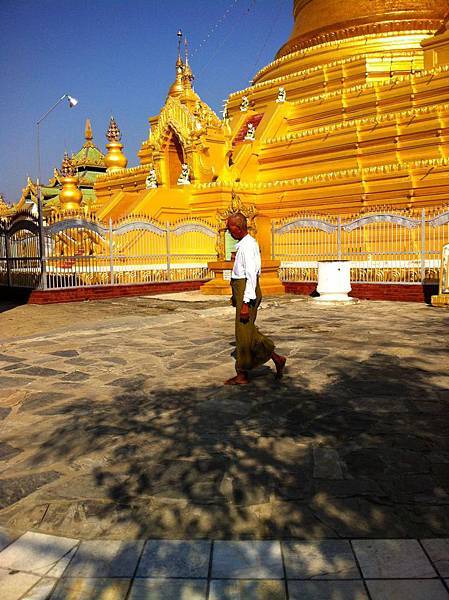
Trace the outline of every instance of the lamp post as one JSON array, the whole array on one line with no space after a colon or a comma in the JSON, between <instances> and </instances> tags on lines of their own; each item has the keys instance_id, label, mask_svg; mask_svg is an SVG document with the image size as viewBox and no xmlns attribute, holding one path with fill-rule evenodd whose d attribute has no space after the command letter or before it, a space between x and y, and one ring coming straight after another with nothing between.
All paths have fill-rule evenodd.
<instances>
[{"instance_id":1,"label":"lamp post","mask_svg":"<svg viewBox=\"0 0 449 600\"><path fill-rule=\"evenodd\" d=\"M39 241L42 270L42 286L44 290L46 287L46 275L45 252L45 242L43 226L43 211L41 187L41 168L40 145L40 123L65 99L67 99L70 109L78 104L78 100L66 93L36 122L37 134L37 158L38 168L37 189L38 211Z\"/></svg>"}]
</instances>

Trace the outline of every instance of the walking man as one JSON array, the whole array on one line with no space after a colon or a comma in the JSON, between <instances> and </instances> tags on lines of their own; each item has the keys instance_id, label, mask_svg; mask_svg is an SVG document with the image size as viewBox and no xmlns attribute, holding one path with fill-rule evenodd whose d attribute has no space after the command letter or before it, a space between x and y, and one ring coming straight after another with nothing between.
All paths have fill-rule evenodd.
<instances>
[{"instance_id":1,"label":"walking man","mask_svg":"<svg viewBox=\"0 0 449 600\"><path fill-rule=\"evenodd\" d=\"M236 308L235 325L236 349L236 369L237 375L226 381L226 385L244 385L249 383L248 371L272 359L276 369L276 378L281 379L287 358L277 354L272 340L261 333L255 325L257 310L262 298L259 282L259 277L261 270L261 259L258 243L248 232L246 217L241 213L235 213L228 218L227 227L232 237L239 241L236 245L237 250L231 278L232 294L232 304Z\"/></svg>"}]
</instances>

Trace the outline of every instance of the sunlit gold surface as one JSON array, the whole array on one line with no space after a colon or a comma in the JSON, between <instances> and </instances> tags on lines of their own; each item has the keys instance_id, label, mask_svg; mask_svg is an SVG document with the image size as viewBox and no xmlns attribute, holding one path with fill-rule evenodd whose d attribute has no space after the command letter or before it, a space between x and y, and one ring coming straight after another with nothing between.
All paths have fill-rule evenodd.
<instances>
[{"instance_id":1,"label":"sunlit gold surface","mask_svg":"<svg viewBox=\"0 0 449 600\"><path fill-rule=\"evenodd\" d=\"M82 193L78 186L79 184L79 180L76 174L74 165L67 153L65 153L60 172L59 177L62 187L59 197L59 201L60 205L63 210L75 210L79 208L82 200Z\"/></svg>"},{"instance_id":2,"label":"sunlit gold surface","mask_svg":"<svg viewBox=\"0 0 449 600\"><path fill-rule=\"evenodd\" d=\"M292 35L276 59L255 74L253 84L228 96L226 118L221 121L192 88L193 74L186 55L184 61L178 54L176 80L159 114L150 118L151 131L138 153L141 165L128 169L114 163L108 174L98 177L95 185L99 219L117 219L131 213L145 214L163 221L173 222L187 215L197 218L216 219L218 213L227 209L233 191L238 194L244 204L256 206L258 217L258 234L265 253L270 253L269 226L271 221L303 211L337 214L362 213L387 205L393 209L409 209L439 207L449 199L449 35L443 19L449 7L448 0L364 0L352 3L329 0L312 0L295 2L295 22ZM181 163L189 165L191 186L176 186ZM146 190L145 181L151 169L156 171L158 188ZM256 124L255 140L243 140L249 123ZM276 103L280 86L286 90L287 102ZM244 95L249 99L249 109L243 113L240 109ZM385 271L386 280L397 276ZM200 81L197 86L205 88L208 81Z\"/></svg>"},{"instance_id":3,"label":"sunlit gold surface","mask_svg":"<svg viewBox=\"0 0 449 600\"><path fill-rule=\"evenodd\" d=\"M323 42L352 37L389 32L435 31L439 27L448 7L447 0L359 0L355 2L343 2L339 0L294 0L294 25L292 33L288 42L280 51L278 56L282 56L296 50Z\"/></svg>"},{"instance_id":4,"label":"sunlit gold surface","mask_svg":"<svg viewBox=\"0 0 449 600\"><path fill-rule=\"evenodd\" d=\"M108 151L104 159L104 162L107 168L107 173L113 173L118 170L126 168L128 162L126 157L123 153L123 144L121 144L121 133L114 118L111 116L108 130L106 134L108 141L106 147Z\"/></svg>"},{"instance_id":5,"label":"sunlit gold surface","mask_svg":"<svg viewBox=\"0 0 449 600\"><path fill-rule=\"evenodd\" d=\"M63 186L59 196L60 203L62 208L66 210L73 210L79 208L82 198L82 193L78 186L78 178L73 176L67 177L61 177L61 182Z\"/></svg>"}]
</instances>

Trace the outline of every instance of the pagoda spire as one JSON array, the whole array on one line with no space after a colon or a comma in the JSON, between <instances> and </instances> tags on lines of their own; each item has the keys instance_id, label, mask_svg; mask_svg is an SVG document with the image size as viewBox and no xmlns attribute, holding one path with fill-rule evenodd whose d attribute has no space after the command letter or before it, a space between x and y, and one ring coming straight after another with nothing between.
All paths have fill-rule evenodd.
<instances>
[{"instance_id":1,"label":"pagoda spire","mask_svg":"<svg viewBox=\"0 0 449 600\"><path fill-rule=\"evenodd\" d=\"M85 128L85 142L83 146L83 148L87 148L92 147L94 146L93 141L93 136L90 119L88 118L86 119Z\"/></svg>"},{"instance_id":2,"label":"pagoda spire","mask_svg":"<svg viewBox=\"0 0 449 600\"><path fill-rule=\"evenodd\" d=\"M108 130L106 134L107 139L111 142L120 142L121 138L121 132L113 116L111 116L110 119Z\"/></svg>"},{"instance_id":3,"label":"pagoda spire","mask_svg":"<svg viewBox=\"0 0 449 600\"><path fill-rule=\"evenodd\" d=\"M85 140L90 142L93 140L93 136L90 119L88 118L86 119L85 130Z\"/></svg>"},{"instance_id":4,"label":"pagoda spire","mask_svg":"<svg viewBox=\"0 0 449 600\"><path fill-rule=\"evenodd\" d=\"M108 152L105 157L104 161L107 168L107 172L109 173L117 171L126 167L128 162L126 157L123 153L123 144L121 144L121 132L113 116L111 116L108 129L106 135L108 142L106 145Z\"/></svg>"},{"instance_id":5,"label":"pagoda spire","mask_svg":"<svg viewBox=\"0 0 449 600\"><path fill-rule=\"evenodd\" d=\"M73 177L75 174L75 169L71 160L67 152L68 151L65 151L64 156L61 167L61 173L63 177Z\"/></svg>"},{"instance_id":6,"label":"pagoda spire","mask_svg":"<svg viewBox=\"0 0 449 600\"><path fill-rule=\"evenodd\" d=\"M186 37L184 42L185 50L185 57L184 70L182 79L185 89L192 89L192 84L194 80L194 76L191 68L189 64L188 49L188 41Z\"/></svg>"},{"instance_id":7,"label":"pagoda spire","mask_svg":"<svg viewBox=\"0 0 449 600\"><path fill-rule=\"evenodd\" d=\"M79 188L79 180L76 174L76 169L72 161L67 152L65 152L61 167L60 174L61 174L60 181L62 185L62 188L59 194L59 199L60 205L63 210L76 210L80 207L83 196L81 191Z\"/></svg>"},{"instance_id":8,"label":"pagoda spire","mask_svg":"<svg viewBox=\"0 0 449 600\"><path fill-rule=\"evenodd\" d=\"M168 97L180 97L184 91L183 80L183 75L185 66L181 56L181 46L183 35L182 31L178 30L177 34L178 40L178 54L176 64L176 78L174 82L170 88L168 93Z\"/></svg>"},{"instance_id":9,"label":"pagoda spire","mask_svg":"<svg viewBox=\"0 0 449 600\"><path fill-rule=\"evenodd\" d=\"M176 67L183 67L183 62L181 56L181 47L182 39L183 35L182 30L178 30L177 34L178 40L178 56L176 64Z\"/></svg>"}]
</instances>

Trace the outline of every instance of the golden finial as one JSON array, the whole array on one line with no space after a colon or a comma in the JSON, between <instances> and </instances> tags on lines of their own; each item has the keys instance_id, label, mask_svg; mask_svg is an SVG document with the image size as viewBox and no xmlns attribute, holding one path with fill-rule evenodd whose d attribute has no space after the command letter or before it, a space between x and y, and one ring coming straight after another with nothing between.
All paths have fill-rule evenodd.
<instances>
[{"instance_id":1,"label":"golden finial","mask_svg":"<svg viewBox=\"0 0 449 600\"><path fill-rule=\"evenodd\" d=\"M61 167L61 173L63 177L73 177L75 174L75 169L73 165L73 163L69 156L67 152L65 152Z\"/></svg>"},{"instance_id":2,"label":"golden finial","mask_svg":"<svg viewBox=\"0 0 449 600\"><path fill-rule=\"evenodd\" d=\"M86 141L92 141L93 137L93 136L90 119L86 119L85 130L85 137Z\"/></svg>"},{"instance_id":3,"label":"golden finial","mask_svg":"<svg viewBox=\"0 0 449 600\"><path fill-rule=\"evenodd\" d=\"M107 168L108 173L114 172L121 169L126 168L128 162L126 156L122 153L123 145L120 141L121 139L121 132L117 125L113 116L111 116L108 130L106 136L109 142L106 146L108 152L104 158L104 162Z\"/></svg>"},{"instance_id":4,"label":"golden finial","mask_svg":"<svg viewBox=\"0 0 449 600\"><path fill-rule=\"evenodd\" d=\"M183 63L181 56L181 47L182 39L183 35L182 30L178 30L177 34L178 40L178 56L176 64L177 68L181 67L182 69Z\"/></svg>"},{"instance_id":5,"label":"golden finial","mask_svg":"<svg viewBox=\"0 0 449 600\"><path fill-rule=\"evenodd\" d=\"M61 178L62 188L59 194L59 200L62 210L75 210L79 208L83 197L81 191L78 186L79 182L78 177L76 177L76 170L70 157L66 151L65 153L61 168Z\"/></svg>"},{"instance_id":6,"label":"golden finial","mask_svg":"<svg viewBox=\"0 0 449 600\"><path fill-rule=\"evenodd\" d=\"M111 142L120 142L121 138L121 134L120 129L119 129L113 116L111 116L108 130L106 134L107 139Z\"/></svg>"},{"instance_id":7,"label":"golden finial","mask_svg":"<svg viewBox=\"0 0 449 600\"><path fill-rule=\"evenodd\" d=\"M178 55L176 63L176 78L174 82L170 88L168 93L168 97L180 97L184 90L183 81L184 63L181 56L181 46L183 34L181 30L178 30L177 34L178 40Z\"/></svg>"},{"instance_id":8,"label":"golden finial","mask_svg":"<svg viewBox=\"0 0 449 600\"><path fill-rule=\"evenodd\" d=\"M182 79L185 86L189 88L192 87L192 83L194 79L194 77L191 67L190 69L188 54L188 43L187 36L184 41L185 49L185 61L183 77Z\"/></svg>"}]
</instances>

